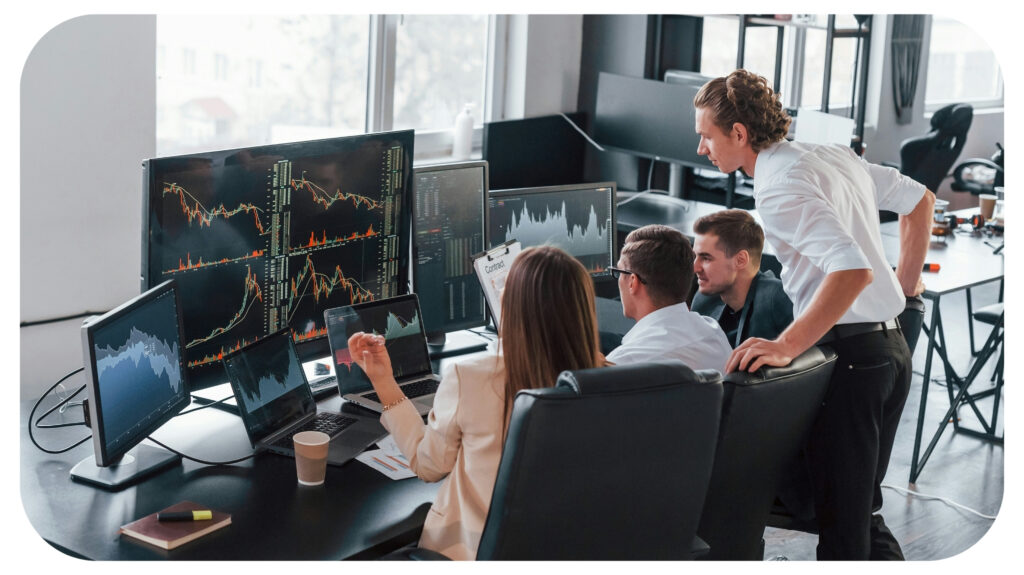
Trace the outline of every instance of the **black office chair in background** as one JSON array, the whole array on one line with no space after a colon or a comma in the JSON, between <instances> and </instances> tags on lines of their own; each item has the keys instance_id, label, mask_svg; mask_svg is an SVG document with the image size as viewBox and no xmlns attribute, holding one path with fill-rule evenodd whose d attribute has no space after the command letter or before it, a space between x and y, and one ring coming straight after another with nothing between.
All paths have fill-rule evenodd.
<instances>
[{"instance_id":1,"label":"black office chair in background","mask_svg":"<svg viewBox=\"0 0 1024 575\"><path fill-rule=\"evenodd\" d=\"M795 458L821 406L836 360L836 353L827 346L811 348L795 359L786 367L761 369L754 373L732 372L724 378L723 410L713 471L697 535L710 546L710 553L704 558L715 560L762 560L764 553L763 534L781 476L789 463Z\"/></svg>"},{"instance_id":2,"label":"black office chair in background","mask_svg":"<svg viewBox=\"0 0 1024 575\"><path fill-rule=\"evenodd\" d=\"M938 192L941 182L949 175L950 171L963 149L973 117L973 107L968 104L951 104L936 111L930 121L931 130L925 135L904 140L900 148L900 171L934 192ZM893 221L898 218L894 212L881 211L881 221Z\"/></svg>"},{"instance_id":3,"label":"black office chair in background","mask_svg":"<svg viewBox=\"0 0 1024 575\"><path fill-rule=\"evenodd\" d=\"M555 387L517 393L488 515L477 554L477 560L685 560L708 550L695 536L711 473L722 402L721 376L716 370L695 372L678 360L564 372ZM385 559L445 559L443 555L423 549L402 549Z\"/></svg>"}]
</instances>

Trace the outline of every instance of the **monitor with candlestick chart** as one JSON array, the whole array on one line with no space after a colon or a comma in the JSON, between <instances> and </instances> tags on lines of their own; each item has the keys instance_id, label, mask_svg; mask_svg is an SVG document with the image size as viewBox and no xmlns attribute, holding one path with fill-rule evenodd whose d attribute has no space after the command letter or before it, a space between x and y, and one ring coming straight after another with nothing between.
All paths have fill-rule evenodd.
<instances>
[{"instance_id":1,"label":"monitor with candlestick chart","mask_svg":"<svg viewBox=\"0 0 1024 575\"><path fill-rule=\"evenodd\" d=\"M144 162L145 202L142 265L143 289L173 277L180 287L185 322L185 352L193 390L226 382L220 358L270 333L288 327L303 359L329 354L323 315L325 309L407 294L410 244L413 132L408 130L151 159Z\"/></svg>"}]
</instances>

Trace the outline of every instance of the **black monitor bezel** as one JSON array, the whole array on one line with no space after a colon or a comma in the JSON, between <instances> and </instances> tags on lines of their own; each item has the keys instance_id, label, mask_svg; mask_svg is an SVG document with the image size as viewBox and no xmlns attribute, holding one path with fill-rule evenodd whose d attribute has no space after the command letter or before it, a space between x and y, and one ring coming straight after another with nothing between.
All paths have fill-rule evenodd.
<instances>
[{"instance_id":1,"label":"black monitor bezel","mask_svg":"<svg viewBox=\"0 0 1024 575\"><path fill-rule=\"evenodd\" d=\"M83 323L81 330L83 348L85 385L89 400L88 407L93 440L94 452L97 466L106 467L115 464L129 451L144 440L152 433L179 413L191 403L189 376L184 354L184 336L181 297L174 279L170 279L120 305L99 317ZM96 360L94 347L96 331L165 295L172 291L175 301L180 354L179 363L181 369L182 383L177 401L164 413L149 425L138 432L136 437L118 449L108 450L104 425L102 400L96 369Z\"/></svg>"},{"instance_id":2,"label":"black monitor bezel","mask_svg":"<svg viewBox=\"0 0 1024 575\"><path fill-rule=\"evenodd\" d=\"M483 167L482 220L483 227L482 234L484 249L489 246L489 211L488 206L489 190L489 163L485 160L479 160L414 167L413 172L413 202L415 206L417 190L414 188L418 174ZM466 321L451 323L445 322L444 326L439 331L428 331L424 322L424 329L428 338L433 334L445 333L485 326L489 323L489 308L485 305L482 319L478 321ZM418 253L416 220L416 215L411 207L411 222L412 230L411 283L413 293L419 293Z\"/></svg>"},{"instance_id":3,"label":"black monitor bezel","mask_svg":"<svg viewBox=\"0 0 1024 575\"><path fill-rule=\"evenodd\" d=\"M693 99L700 87L693 84L681 82L670 82L627 76L601 71L598 76L593 127L593 136L605 149L653 160L679 164L700 169L716 169L708 157L697 153L699 142L695 129ZM642 122L636 121L636 114L641 114L660 127L668 126L668 120L684 115L677 130L670 134L663 134L663 138L676 143L664 149L654 149L659 136L648 132L640 134L634 133L643 130ZM652 109L643 106L638 95L645 92L649 94L658 93L661 109ZM629 103L632 120L622 117L622 108L612 104L620 99ZM634 138L625 137L616 129L622 125L629 125ZM623 145L622 139L632 139L635 145Z\"/></svg>"},{"instance_id":4,"label":"black monitor bezel","mask_svg":"<svg viewBox=\"0 0 1024 575\"><path fill-rule=\"evenodd\" d=\"M547 186L527 188L515 188L489 191L487 204L489 210L490 198L497 198L527 195L588 190L594 190L602 188L610 188L611 199L610 204L610 228L608 233L611 234L611 266L616 265L618 258L617 223L617 184L613 181L584 183L554 186ZM610 272L604 273L589 273L594 282L603 281L612 277ZM493 248L488 236L488 249Z\"/></svg>"},{"instance_id":5,"label":"black monitor bezel","mask_svg":"<svg viewBox=\"0 0 1024 575\"><path fill-rule=\"evenodd\" d=\"M156 161L177 160L194 157L208 157L214 155L228 155L247 151L258 152L269 148L274 149L303 146L312 146L338 140L354 140L376 138L389 138L407 142L405 163L408 167L404 190L404 201L399 210L406 223L399 235L399 242L396 285L400 295L409 291L410 287L412 232L413 168L415 139L414 129L367 133L310 140L251 146L145 159L142 163L142 190L141 265L140 284L142 290L149 289L151 282L160 278L149 278L150 246L152 227L150 199L155 175L151 164ZM295 343L299 361L313 360L330 354L330 348L325 335ZM190 378L190 392L227 383L227 376L222 367L219 374L206 374L201 380ZM272 334L261 334L259 340Z\"/></svg>"}]
</instances>

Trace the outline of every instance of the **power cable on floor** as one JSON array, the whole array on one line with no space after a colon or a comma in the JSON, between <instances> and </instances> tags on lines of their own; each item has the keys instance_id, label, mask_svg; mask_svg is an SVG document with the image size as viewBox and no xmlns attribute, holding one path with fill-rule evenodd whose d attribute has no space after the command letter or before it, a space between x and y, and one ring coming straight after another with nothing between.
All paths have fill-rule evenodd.
<instances>
[{"instance_id":1,"label":"power cable on floor","mask_svg":"<svg viewBox=\"0 0 1024 575\"><path fill-rule=\"evenodd\" d=\"M975 510L962 505L947 498L927 494L887 484L882 484L881 487L887 488L902 492L907 494L926 499L933 499L941 501L947 504L978 516L985 519L993 520L997 517L993 515L987 515Z\"/></svg>"}]
</instances>

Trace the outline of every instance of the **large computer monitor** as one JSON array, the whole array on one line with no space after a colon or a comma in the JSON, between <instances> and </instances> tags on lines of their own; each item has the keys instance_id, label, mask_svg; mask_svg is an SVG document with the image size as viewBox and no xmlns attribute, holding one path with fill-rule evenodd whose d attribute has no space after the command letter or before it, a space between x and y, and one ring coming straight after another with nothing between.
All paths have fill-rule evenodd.
<instances>
[{"instance_id":1,"label":"large computer monitor","mask_svg":"<svg viewBox=\"0 0 1024 575\"><path fill-rule=\"evenodd\" d=\"M423 321L433 357L438 357L485 348L486 341L465 334L449 338L445 334L486 325L487 319L484 295L473 268L471 255L485 250L488 179L488 164L485 160L414 168L413 237L413 285L422 306Z\"/></svg>"},{"instance_id":2,"label":"large computer monitor","mask_svg":"<svg viewBox=\"0 0 1024 575\"><path fill-rule=\"evenodd\" d=\"M94 455L75 466L71 472L72 478L108 488L119 487L179 461L179 457L164 450L138 444L190 403L188 377L184 359L184 337L180 297L174 281L167 281L103 315L86 321L82 327L83 360L88 400L87 410L92 431Z\"/></svg>"},{"instance_id":3,"label":"large computer monitor","mask_svg":"<svg viewBox=\"0 0 1024 575\"><path fill-rule=\"evenodd\" d=\"M270 333L289 327L303 359L329 355L322 312L329 308L407 293L408 287L413 131L409 130L152 159L143 162L145 194L142 264L142 282L144 289L174 277L181 291L186 336L185 353L193 390L227 382L220 358Z\"/></svg>"},{"instance_id":4,"label":"large computer monitor","mask_svg":"<svg viewBox=\"0 0 1024 575\"><path fill-rule=\"evenodd\" d=\"M587 141L562 114L485 123L483 129L482 156L489 164L489 184L492 189L503 189L572 184L584 181L584 164ZM580 111L565 115L581 129L585 130L586 115Z\"/></svg>"},{"instance_id":5,"label":"large computer monitor","mask_svg":"<svg viewBox=\"0 0 1024 575\"><path fill-rule=\"evenodd\" d=\"M489 240L491 248L511 239L517 240L525 247L541 245L556 245L580 260L595 279L611 278L608 268L616 263L616 184L612 182L504 190L492 190L488 195L489 223Z\"/></svg>"},{"instance_id":6,"label":"large computer monitor","mask_svg":"<svg viewBox=\"0 0 1024 575\"><path fill-rule=\"evenodd\" d=\"M671 83L600 72L598 80L593 136L596 141L609 149L656 160L682 164L694 167L715 168L707 157L696 154L699 142L695 132L695 110L692 103L700 85L685 83Z\"/></svg>"}]
</instances>

